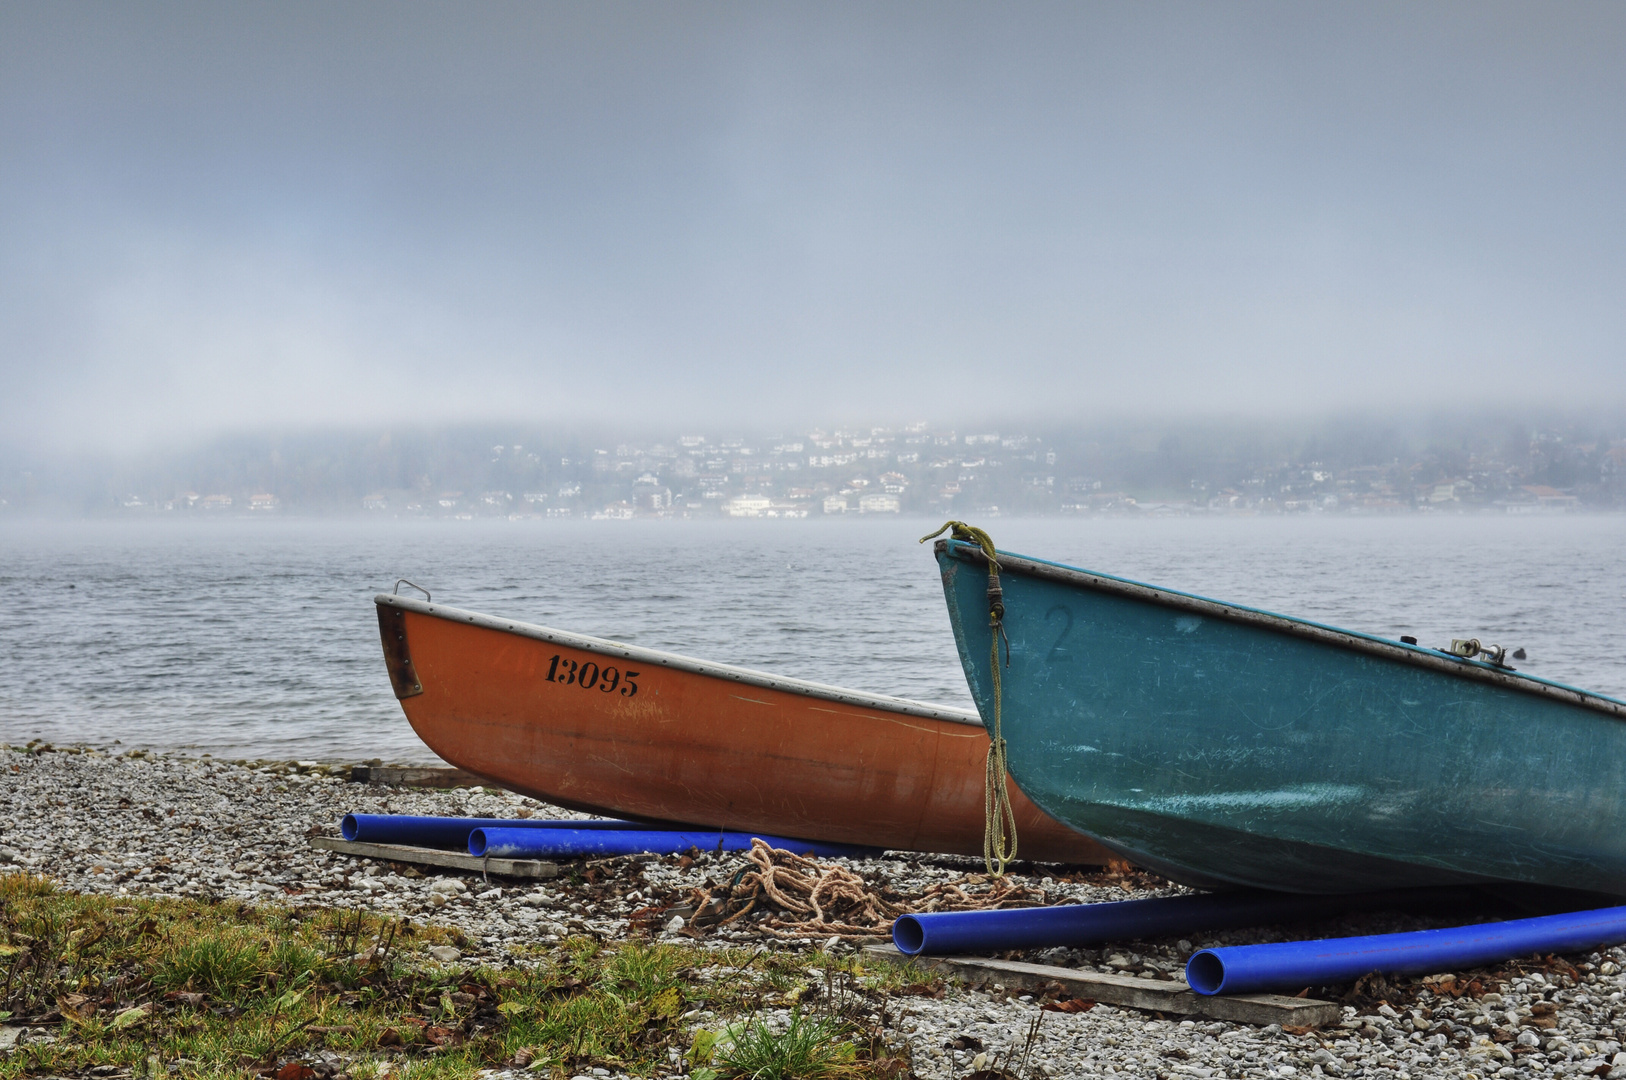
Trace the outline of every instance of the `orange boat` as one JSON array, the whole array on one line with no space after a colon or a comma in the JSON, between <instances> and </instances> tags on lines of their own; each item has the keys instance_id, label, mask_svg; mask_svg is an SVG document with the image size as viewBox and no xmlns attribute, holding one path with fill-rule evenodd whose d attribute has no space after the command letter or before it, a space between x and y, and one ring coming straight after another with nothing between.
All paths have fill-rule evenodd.
<instances>
[{"instance_id":1,"label":"orange boat","mask_svg":"<svg viewBox=\"0 0 1626 1080\"><path fill-rule=\"evenodd\" d=\"M502 787L580 811L902 850L981 855L987 735L977 713L788 679L382 593L375 598L386 662L397 698L417 734L441 758ZM1093 841L1045 816L1011 783L1022 858L1071 863L1103 863L1109 854Z\"/></svg>"}]
</instances>

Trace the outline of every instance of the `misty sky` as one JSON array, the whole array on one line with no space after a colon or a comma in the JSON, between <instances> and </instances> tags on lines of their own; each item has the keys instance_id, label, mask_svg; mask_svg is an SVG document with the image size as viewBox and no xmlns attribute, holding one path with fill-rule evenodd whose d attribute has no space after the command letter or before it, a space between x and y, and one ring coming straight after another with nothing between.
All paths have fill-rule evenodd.
<instances>
[{"instance_id":1,"label":"misty sky","mask_svg":"<svg viewBox=\"0 0 1626 1080\"><path fill-rule=\"evenodd\" d=\"M1626 4L1219 4L558 4L0 4L0 442L121 446L245 426L505 418L744 424L1391 407L1443 404L1622 404L1626 390Z\"/></svg>"}]
</instances>

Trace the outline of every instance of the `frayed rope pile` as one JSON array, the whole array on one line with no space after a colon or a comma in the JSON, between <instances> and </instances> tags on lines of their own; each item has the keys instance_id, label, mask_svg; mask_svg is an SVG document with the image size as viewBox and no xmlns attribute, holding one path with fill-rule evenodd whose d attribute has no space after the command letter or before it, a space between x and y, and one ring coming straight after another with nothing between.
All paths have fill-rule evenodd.
<instances>
[{"instance_id":1,"label":"frayed rope pile","mask_svg":"<svg viewBox=\"0 0 1626 1080\"><path fill-rule=\"evenodd\" d=\"M917 897L890 901L855 872L839 866L823 865L783 849L775 849L760 839L753 839L747 865L728 885L696 890L691 900L697 913L690 925L727 926L758 910L769 915L751 924L753 929L781 938L867 938L889 934L893 920L903 915L939 911L964 911L1042 905L1043 891L1018 885L1007 878L994 879L982 892L967 892L960 884L975 885L984 880L977 876L960 883L941 883L927 888Z\"/></svg>"}]
</instances>

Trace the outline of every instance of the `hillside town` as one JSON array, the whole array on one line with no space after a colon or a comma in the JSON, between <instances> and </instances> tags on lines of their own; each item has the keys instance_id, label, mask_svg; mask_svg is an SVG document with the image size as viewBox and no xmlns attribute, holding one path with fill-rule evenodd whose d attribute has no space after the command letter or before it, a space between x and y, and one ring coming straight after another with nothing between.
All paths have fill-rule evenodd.
<instances>
[{"instance_id":1,"label":"hillside town","mask_svg":"<svg viewBox=\"0 0 1626 1080\"><path fill-rule=\"evenodd\" d=\"M499 442L482 432L355 438L339 444L285 439L196 453L142 482L90 496L84 508L96 513L259 516L312 513L455 519L801 518L903 514L928 516L1488 513L1543 514L1626 508L1626 437L1513 427L1485 437L1409 441L1357 433L1254 441L1236 432L1088 435L915 425L821 429L755 438L699 431L659 440L594 442L536 434Z\"/></svg>"}]
</instances>

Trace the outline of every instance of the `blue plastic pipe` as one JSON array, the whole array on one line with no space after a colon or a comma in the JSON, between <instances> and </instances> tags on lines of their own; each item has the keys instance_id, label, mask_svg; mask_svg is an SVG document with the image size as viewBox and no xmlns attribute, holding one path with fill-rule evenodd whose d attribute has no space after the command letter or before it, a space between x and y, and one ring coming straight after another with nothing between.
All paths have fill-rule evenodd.
<instances>
[{"instance_id":1,"label":"blue plastic pipe","mask_svg":"<svg viewBox=\"0 0 1626 1080\"><path fill-rule=\"evenodd\" d=\"M1462 899L1468 894L1458 889L1418 889L1342 895L1307 895L1244 891L1092 904L1004 910L906 915L894 921L892 935L897 949L907 955L941 955L1091 944L1105 941L1155 937L1307 919L1344 912Z\"/></svg>"},{"instance_id":2,"label":"blue plastic pipe","mask_svg":"<svg viewBox=\"0 0 1626 1080\"><path fill-rule=\"evenodd\" d=\"M468 851L475 856L532 859L538 858L601 857L642 853L675 854L693 847L705 851L728 851L750 850L753 835L775 847L817 856L864 858L880 854L879 848L809 841L740 832L695 831L531 829L485 825L468 833Z\"/></svg>"},{"instance_id":3,"label":"blue plastic pipe","mask_svg":"<svg viewBox=\"0 0 1626 1080\"><path fill-rule=\"evenodd\" d=\"M1403 933L1207 949L1192 955L1185 970L1190 988L1201 994L1238 994L1348 982L1374 971L1398 974L1455 971L1535 953L1573 953L1626 942L1626 906L1599 909L1459 927Z\"/></svg>"},{"instance_id":4,"label":"blue plastic pipe","mask_svg":"<svg viewBox=\"0 0 1626 1080\"><path fill-rule=\"evenodd\" d=\"M341 833L345 840L373 843L399 844L461 851L467 848L470 831L481 827L524 828L567 828L577 830L598 829L656 831L690 829L694 826L649 824L618 820L573 820L462 818L424 816L348 814L341 820Z\"/></svg>"}]
</instances>

